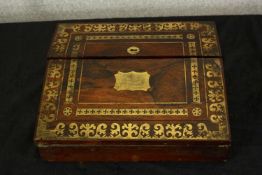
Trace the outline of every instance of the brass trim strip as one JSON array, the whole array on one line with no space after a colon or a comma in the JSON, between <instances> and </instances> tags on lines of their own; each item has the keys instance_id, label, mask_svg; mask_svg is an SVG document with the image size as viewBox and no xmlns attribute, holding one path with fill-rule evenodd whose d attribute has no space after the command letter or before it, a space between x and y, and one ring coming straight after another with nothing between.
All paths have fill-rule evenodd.
<instances>
[{"instance_id":1,"label":"brass trim strip","mask_svg":"<svg viewBox=\"0 0 262 175\"><path fill-rule=\"evenodd\" d=\"M174 108L170 109L170 108L167 109L163 108L159 109L155 108L124 108L120 109L104 108L78 108L76 111L76 115L79 116L86 115L90 115L109 116L115 115L119 116L127 116L129 115L133 116L140 115L150 116L155 115L165 115L184 116L188 116L188 109L182 108Z\"/></svg>"},{"instance_id":2,"label":"brass trim strip","mask_svg":"<svg viewBox=\"0 0 262 175\"><path fill-rule=\"evenodd\" d=\"M192 99L194 103L200 103L200 96L199 81L198 65L198 63L197 58L191 58L191 73L192 89L192 93L193 97Z\"/></svg>"},{"instance_id":3,"label":"brass trim strip","mask_svg":"<svg viewBox=\"0 0 262 175\"><path fill-rule=\"evenodd\" d=\"M68 78L67 84L66 93L65 103L71 103L73 102L74 90L75 83L76 79L76 73L77 65L77 61L76 59L72 59L70 62L70 68Z\"/></svg>"}]
</instances>

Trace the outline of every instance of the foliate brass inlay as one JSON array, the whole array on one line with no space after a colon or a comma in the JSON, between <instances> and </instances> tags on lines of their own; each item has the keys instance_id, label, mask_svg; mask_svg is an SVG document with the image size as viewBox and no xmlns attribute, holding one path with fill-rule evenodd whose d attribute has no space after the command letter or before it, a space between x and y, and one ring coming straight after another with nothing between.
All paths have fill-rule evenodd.
<instances>
[{"instance_id":1,"label":"foliate brass inlay","mask_svg":"<svg viewBox=\"0 0 262 175\"><path fill-rule=\"evenodd\" d=\"M139 48L135 46L130 46L132 47L127 48L127 52L132 55L135 55L139 53L140 51L140 49Z\"/></svg>"},{"instance_id":2,"label":"foliate brass inlay","mask_svg":"<svg viewBox=\"0 0 262 175\"><path fill-rule=\"evenodd\" d=\"M139 90L146 91L150 88L149 77L150 79L150 74L147 73L149 72L137 72L133 71L126 73L120 71L116 74L115 75L115 84L114 88L118 91L123 90L135 91Z\"/></svg>"},{"instance_id":3,"label":"foliate brass inlay","mask_svg":"<svg viewBox=\"0 0 262 175\"><path fill-rule=\"evenodd\" d=\"M171 123L163 124L161 123L153 125L149 123L135 123L131 122L125 123L90 123L88 122L79 124L77 123L70 123L69 125L61 122L57 124L57 126L52 130L50 132L57 136L57 139L65 137L70 137L70 139L81 139L85 138L92 139L101 139L105 140L120 139L138 139L155 140L159 140L166 139L164 140L175 139L203 139L202 134L205 130L204 131L203 123L198 123L197 125L189 123L185 124ZM197 132L194 131L197 130Z\"/></svg>"}]
</instances>

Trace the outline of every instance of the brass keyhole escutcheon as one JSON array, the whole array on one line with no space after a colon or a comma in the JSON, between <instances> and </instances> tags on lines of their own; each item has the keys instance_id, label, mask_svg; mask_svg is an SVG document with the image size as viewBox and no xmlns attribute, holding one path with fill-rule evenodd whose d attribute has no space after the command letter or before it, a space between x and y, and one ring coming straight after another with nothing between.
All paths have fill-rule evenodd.
<instances>
[{"instance_id":1,"label":"brass keyhole escutcheon","mask_svg":"<svg viewBox=\"0 0 262 175\"><path fill-rule=\"evenodd\" d=\"M127 48L127 52L132 55L138 54L140 51L140 49L139 48L135 46L130 46L132 47Z\"/></svg>"}]
</instances>

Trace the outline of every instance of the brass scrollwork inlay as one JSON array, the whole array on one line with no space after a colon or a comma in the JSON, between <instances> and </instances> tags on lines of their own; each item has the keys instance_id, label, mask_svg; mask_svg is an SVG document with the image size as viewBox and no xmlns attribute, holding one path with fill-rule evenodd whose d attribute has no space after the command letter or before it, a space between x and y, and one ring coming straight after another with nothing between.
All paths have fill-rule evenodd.
<instances>
[{"instance_id":1,"label":"brass scrollwork inlay","mask_svg":"<svg viewBox=\"0 0 262 175\"><path fill-rule=\"evenodd\" d=\"M213 58L211 63L209 63L205 64L206 73L207 81L207 90L206 88L209 103L208 110L210 121L213 123L218 124L219 128L219 130L217 131L211 132L214 136L215 137L226 137L228 134L227 122L226 111L225 99L224 92L223 81L221 69L221 64L219 59L215 58Z\"/></svg>"},{"instance_id":2,"label":"brass scrollwork inlay","mask_svg":"<svg viewBox=\"0 0 262 175\"><path fill-rule=\"evenodd\" d=\"M63 75L63 61L61 60L50 60L48 64L45 83L43 89L41 102L40 107L38 123L36 135L38 137L44 137L52 135L50 131L50 130L47 129L47 124L54 121L58 113L57 109L58 103L59 91L62 83ZM61 124L56 127L57 133L54 135L62 135L62 133L58 130L60 127L61 131L65 124Z\"/></svg>"},{"instance_id":3,"label":"brass scrollwork inlay","mask_svg":"<svg viewBox=\"0 0 262 175\"><path fill-rule=\"evenodd\" d=\"M176 124L172 123L164 124L156 124L152 125L148 123L133 123L125 123L121 124L117 123L110 123L112 124L102 123L97 124L95 123L84 123L80 124L74 123L69 124L66 128L64 123L58 123L56 127L52 132L59 136L59 137L63 136L67 136L73 138L81 138L98 139L96 138L105 139L152 139L156 140L161 139L183 139L188 138L195 139L199 139L199 133L193 131L193 124Z\"/></svg>"}]
</instances>

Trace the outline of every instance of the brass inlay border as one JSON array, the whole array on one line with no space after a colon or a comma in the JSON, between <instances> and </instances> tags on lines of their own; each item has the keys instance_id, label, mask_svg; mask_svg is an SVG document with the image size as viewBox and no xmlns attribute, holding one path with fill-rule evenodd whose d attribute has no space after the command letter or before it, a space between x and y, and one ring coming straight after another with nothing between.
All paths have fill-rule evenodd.
<instances>
[{"instance_id":1,"label":"brass inlay border","mask_svg":"<svg viewBox=\"0 0 262 175\"><path fill-rule=\"evenodd\" d=\"M183 116L188 116L188 110L185 108L160 108L162 109L154 108L123 108L119 109L105 108L78 108L76 111L76 116L87 115L96 115L103 116L108 115L127 116L135 116L139 115L139 116L143 115L147 116L158 115L164 115Z\"/></svg>"},{"instance_id":2,"label":"brass inlay border","mask_svg":"<svg viewBox=\"0 0 262 175\"><path fill-rule=\"evenodd\" d=\"M217 135L218 136L223 137L224 135L229 133L228 129L227 112L227 107L226 107L224 87L222 74L222 64L220 60L220 59L215 58L217 59L213 59L213 61L214 62L205 64L206 75L207 79L207 89L208 105L209 118L211 122L217 124L219 128L219 131L212 133Z\"/></svg>"},{"instance_id":3,"label":"brass inlay border","mask_svg":"<svg viewBox=\"0 0 262 175\"><path fill-rule=\"evenodd\" d=\"M74 90L76 78L77 62L79 61L76 59L72 59L70 62L70 66L68 78L66 91L66 95L65 102L68 103L72 103L73 101L74 94Z\"/></svg>"},{"instance_id":4,"label":"brass inlay border","mask_svg":"<svg viewBox=\"0 0 262 175\"><path fill-rule=\"evenodd\" d=\"M196 42L188 42L189 55L193 56L197 55L196 44Z\"/></svg>"},{"instance_id":5,"label":"brass inlay border","mask_svg":"<svg viewBox=\"0 0 262 175\"><path fill-rule=\"evenodd\" d=\"M134 39L184 39L183 34L176 34L170 35L166 34L168 35L92 35L94 36L90 35L85 36L85 39L88 40L117 40ZM79 37L78 35L74 37Z\"/></svg>"},{"instance_id":6,"label":"brass inlay border","mask_svg":"<svg viewBox=\"0 0 262 175\"><path fill-rule=\"evenodd\" d=\"M56 119L58 115L58 111L59 97L62 84L63 80L64 64L64 60L49 60L46 73L46 77L43 89L40 105L39 115L36 133L36 138L43 137L47 137L51 135L51 131L47 129L47 124L52 122Z\"/></svg>"},{"instance_id":7,"label":"brass inlay border","mask_svg":"<svg viewBox=\"0 0 262 175\"><path fill-rule=\"evenodd\" d=\"M159 124L141 123L132 122L126 123L86 123L80 123L82 124L74 123L70 123L68 126L64 123L58 123L56 127L49 132L57 136L57 139L62 139L65 135L65 128L67 128L68 136L71 139L75 139L77 140L82 138L95 139L110 140L114 139L135 140L137 139L142 140L203 140L207 140L207 138L203 137L202 134L204 132L204 128L202 128L203 123L192 124L190 123L185 124L169 123L165 124L157 123ZM198 132L194 132L195 129Z\"/></svg>"},{"instance_id":8,"label":"brass inlay border","mask_svg":"<svg viewBox=\"0 0 262 175\"><path fill-rule=\"evenodd\" d=\"M198 66L198 62L197 58L191 58L191 73L192 89L192 93L193 97L192 99L194 103L200 103L200 97L199 80Z\"/></svg>"}]
</instances>

